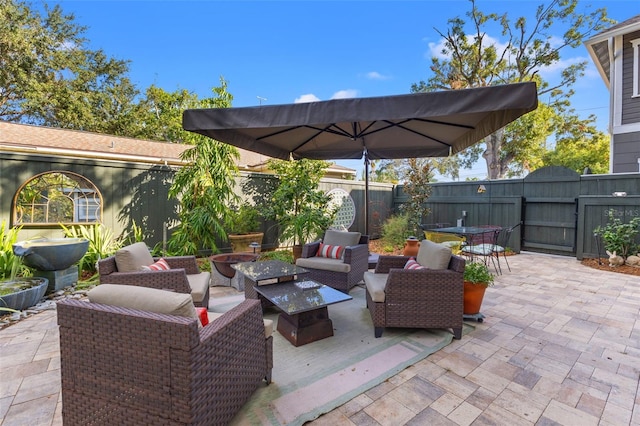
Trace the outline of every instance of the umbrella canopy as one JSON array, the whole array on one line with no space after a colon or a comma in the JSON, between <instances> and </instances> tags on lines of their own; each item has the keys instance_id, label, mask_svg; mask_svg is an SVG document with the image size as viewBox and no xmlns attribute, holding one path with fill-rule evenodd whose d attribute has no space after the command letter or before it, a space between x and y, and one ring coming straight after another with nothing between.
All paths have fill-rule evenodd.
<instances>
[{"instance_id":1,"label":"umbrella canopy","mask_svg":"<svg viewBox=\"0 0 640 426\"><path fill-rule=\"evenodd\" d=\"M445 157L463 150L537 107L537 90L534 82L458 90L378 97L342 99L305 103L236 108L203 109L187 110L183 112L183 128L244 149L279 159L302 158L327 160L364 158L366 179L365 202L365 227L368 234L368 160L373 159L393 159L431 157Z\"/></svg>"},{"instance_id":2,"label":"umbrella canopy","mask_svg":"<svg viewBox=\"0 0 640 426\"><path fill-rule=\"evenodd\" d=\"M186 110L183 115L183 128L247 150L280 159L303 158L331 160L367 158L372 159L391 159L447 156L461 151L538 106L536 86L533 82L480 88L380 97L344 99L306 103L235 108Z\"/></svg>"}]
</instances>

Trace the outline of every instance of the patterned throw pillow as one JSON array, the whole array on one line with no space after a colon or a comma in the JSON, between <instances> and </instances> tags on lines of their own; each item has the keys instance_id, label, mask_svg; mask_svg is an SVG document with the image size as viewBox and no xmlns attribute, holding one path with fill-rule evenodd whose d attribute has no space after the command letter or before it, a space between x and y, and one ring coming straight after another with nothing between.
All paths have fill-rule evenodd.
<instances>
[{"instance_id":1,"label":"patterned throw pillow","mask_svg":"<svg viewBox=\"0 0 640 426\"><path fill-rule=\"evenodd\" d=\"M159 259L159 260L154 263L150 265L142 267L146 270L153 271L169 270L170 268L169 264L162 258Z\"/></svg>"},{"instance_id":2,"label":"patterned throw pillow","mask_svg":"<svg viewBox=\"0 0 640 426\"><path fill-rule=\"evenodd\" d=\"M416 258L411 257L407 262L404 267L404 269L408 269L412 270L419 269L425 269L425 267L419 264L415 259Z\"/></svg>"},{"instance_id":3,"label":"patterned throw pillow","mask_svg":"<svg viewBox=\"0 0 640 426\"><path fill-rule=\"evenodd\" d=\"M332 245L324 244L320 243L318 251L318 256L323 257L337 259L341 258L344 250L344 246Z\"/></svg>"}]
</instances>

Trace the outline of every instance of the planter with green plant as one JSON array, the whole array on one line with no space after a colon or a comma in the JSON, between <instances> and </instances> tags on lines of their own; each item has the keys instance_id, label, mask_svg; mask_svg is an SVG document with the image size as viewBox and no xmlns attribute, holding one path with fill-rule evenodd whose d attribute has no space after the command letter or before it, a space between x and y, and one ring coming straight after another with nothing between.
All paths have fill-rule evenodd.
<instances>
[{"instance_id":1,"label":"planter with green plant","mask_svg":"<svg viewBox=\"0 0 640 426\"><path fill-rule=\"evenodd\" d=\"M260 214L257 208L250 204L243 204L238 207L232 208L225 222L225 228L228 233L228 237L233 253L243 252L260 253L264 234L261 230ZM258 244L252 247L252 243Z\"/></svg>"},{"instance_id":2,"label":"planter with green plant","mask_svg":"<svg viewBox=\"0 0 640 426\"><path fill-rule=\"evenodd\" d=\"M465 265L463 278L464 282L464 308L463 313L466 315L472 315L479 314L484 296L487 287L492 286L494 281L494 276L491 272L486 264L482 262L478 262L468 261Z\"/></svg>"},{"instance_id":3,"label":"planter with green plant","mask_svg":"<svg viewBox=\"0 0 640 426\"><path fill-rule=\"evenodd\" d=\"M324 161L303 159L294 161L274 160L269 160L269 166L278 177L278 184L273 194L269 209L270 215L278 224L280 242L285 242L293 247L294 258L301 256L302 246L314 239L320 238L333 221L334 212L331 211L330 203L330 197L317 188L328 164Z\"/></svg>"},{"instance_id":4,"label":"planter with green plant","mask_svg":"<svg viewBox=\"0 0 640 426\"><path fill-rule=\"evenodd\" d=\"M31 269L23 264L21 258L14 253L13 246L18 240L19 227L7 228L5 220L0 225L0 314L14 312L25 309L38 303L44 296L47 290L48 280L44 278L32 277Z\"/></svg>"}]
</instances>

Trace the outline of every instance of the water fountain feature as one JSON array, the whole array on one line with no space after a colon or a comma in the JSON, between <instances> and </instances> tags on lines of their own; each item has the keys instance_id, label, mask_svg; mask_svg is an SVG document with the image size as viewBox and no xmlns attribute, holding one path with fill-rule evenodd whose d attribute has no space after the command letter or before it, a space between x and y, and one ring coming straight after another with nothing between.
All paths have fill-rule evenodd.
<instances>
[{"instance_id":1,"label":"water fountain feature","mask_svg":"<svg viewBox=\"0 0 640 426\"><path fill-rule=\"evenodd\" d=\"M24 264L36 270L34 276L46 278L48 282L48 292L55 291L74 284L78 281L79 275L77 263L84 255L88 248L89 240L81 238L40 238L20 242L13 244L13 250L16 255L21 257Z\"/></svg>"}]
</instances>

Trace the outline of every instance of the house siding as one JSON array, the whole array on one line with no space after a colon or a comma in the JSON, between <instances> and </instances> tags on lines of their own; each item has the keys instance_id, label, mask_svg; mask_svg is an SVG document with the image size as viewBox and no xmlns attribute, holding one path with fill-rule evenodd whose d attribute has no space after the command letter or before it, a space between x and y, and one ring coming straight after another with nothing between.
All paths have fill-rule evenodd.
<instances>
[{"instance_id":1,"label":"house siding","mask_svg":"<svg viewBox=\"0 0 640 426\"><path fill-rule=\"evenodd\" d=\"M611 159L613 167L612 173L639 172L638 158L640 158L640 132L631 132L633 133L613 134L613 155Z\"/></svg>"},{"instance_id":2,"label":"house siding","mask_svg":"<svg viewBox=\"0 0 640 426\"><path fill-rule=\"evenodd\" d=\"M621 125L640 123L640 97L633 97L633 68L634 52L630 41L640 38L640 31L636 31L623 36L623 67L622 90L622 111Z\"/></svg>"}]
</instances>

